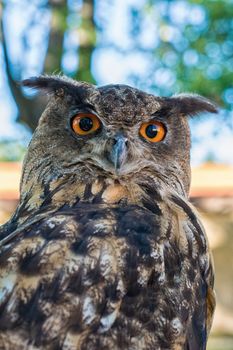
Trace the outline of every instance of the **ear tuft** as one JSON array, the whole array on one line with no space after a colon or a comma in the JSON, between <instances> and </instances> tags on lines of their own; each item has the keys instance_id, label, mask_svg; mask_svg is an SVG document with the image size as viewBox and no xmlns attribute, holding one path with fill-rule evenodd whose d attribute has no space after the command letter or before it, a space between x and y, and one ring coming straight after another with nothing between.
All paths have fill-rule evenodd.
<instances>
[{"instance_id":1,"label":"ear tuft","mask_svg":"<svg viewBox=\"0 0 233 350\"><path fill-rule=\"evenodd\" d=\"M22 86L23 86L40 90L50 94L54 94L61 97L66 94L72 95L73 96L77 96L78 93L81 94L81 90L83 90L83 88L88 89L92 89L95 87L91 84L89 84L85 82L76 81L72 79L65 76L53 75L41 75L43 76L33 77L26 79L21 82Z\"/></svg>"},{"instance_id":2,"label":"ear tuft","mask_svg":"<svg viewBox=\"0 0 233 350\"><path fill-rule=\"evenodd\" d=\"M217 113L218 109L216 105L212 102L205 98L199 95L195 94L179 94L167 99L167 102L171 105L171 109L176 113L178 113L189 116L194 116L204 112Z\"/></svg>"},{"instance_id":3,"label":"ear tuft","mask_svg":"<svg viewBox=\"0 0 233 350\"><path fill-rule=\"evenodd\" d=\"M44 76L33 77L23 80L21 84L26 87L32 88L44 91L48 93L52 93L56 94L61 95L64 90L70 90L74 89L75 85L75 81L72 80L68 78L60 76L48 75L42 75Z\"/></svg>"}]
</instances>

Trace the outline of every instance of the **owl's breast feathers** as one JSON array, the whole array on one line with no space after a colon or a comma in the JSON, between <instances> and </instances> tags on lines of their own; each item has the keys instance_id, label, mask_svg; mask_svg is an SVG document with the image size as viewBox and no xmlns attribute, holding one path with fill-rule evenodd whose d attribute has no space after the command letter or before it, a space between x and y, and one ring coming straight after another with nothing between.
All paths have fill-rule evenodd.
<instances>
[{"instance_id":1,"label":"owl's breast feathers","mask_svg":"<svg viewBox=\"0 0 233 350\"><path fill-rule=\"evenodd\" d=\"M25 215L25 220L16 229L16 234L12 234L11 224L3 230L0 263L0 349L80 349L84 350L111 349L138 349L142 350L159 349L181 349L198 350L206 348L206 338L211 323L214 305L212 266L204 233L192 208L185 200L175 195L161 199L154 188L154 201L145 199L141 203L135 204L127 198L127 190L122 187L110 185L104 188L96 184L91 187L84 187L78 199L75 193L72 203L59 206L53 210L48 202L41 206L34 215Z\"/></svg>"}]
</instances>

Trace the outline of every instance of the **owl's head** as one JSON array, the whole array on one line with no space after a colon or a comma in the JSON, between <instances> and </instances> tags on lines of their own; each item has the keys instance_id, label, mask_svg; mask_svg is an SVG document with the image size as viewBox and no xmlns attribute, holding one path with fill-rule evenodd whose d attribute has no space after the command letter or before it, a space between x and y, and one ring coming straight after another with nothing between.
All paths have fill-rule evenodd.
<instances>
[{"instance_id":1,"label":"owl's head","mask_svg":"<svg viewBox=\"0 0 233 350\"><path fill-rule=\"evenodd\" d=\"M44 188L48 187L51 182L64 176L76 178L80 182L92 183L97 177L115 180L124 183L135 181L138 183L153 179L154 183L162 183L167 187L171 187L183 195L187 195L190 181L190 135L187 117L206 111L216 113L216 106L201 96L195 95L181 94L169 98L155 96L126 85L110 85L99 87L83 82L78 82L65 77L53 76L43 76L25 80L22 85L46 91L49 95L49 103L40 120L29 147L28 153L25 161L22 182L22 190L31 177L35 183L43 183Z\"/></svg>"}]
</instances>

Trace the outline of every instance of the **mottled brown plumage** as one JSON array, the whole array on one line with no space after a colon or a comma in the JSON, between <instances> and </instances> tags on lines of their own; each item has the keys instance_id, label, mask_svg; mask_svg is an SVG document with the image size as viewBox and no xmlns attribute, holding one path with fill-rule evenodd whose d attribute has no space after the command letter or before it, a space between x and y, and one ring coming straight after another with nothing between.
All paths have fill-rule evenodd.
<instances>
[{"instance_id":1,"label":"mottled brown plumage","mask_svg":"<svg viewBox=\"0 0 233 350\"><path fill-rule=\"evenodd\" d=\"M24 162L19 206L10 221L2 227L0 247L0 349L91 350L134 350L175 349L198 350L205 349L214 309L213 272L210 254L204 231L196 212L188 200L190 180L190 137L187 117L203 111L216 112L215 106L200 96L192 95L180 95L169 98L156 97L125 85L111 85L98 88L90 84L74 81L63 77L45 76L26 80L24 85L45 90L50 94L49 103L41 118L31 142ZM101 127L96 133L85 136L76 135L71 127L71 118L79 112L94 113L101 122ZM152 120L163 122L167 134L161 142L153 143L142 138L139 134L140 124ZM124 149L124 155L120 158L116 150L116 142L118 151ZM119 164L113 161L115 156L121 160Z\"/></svg>"}]
</instances>

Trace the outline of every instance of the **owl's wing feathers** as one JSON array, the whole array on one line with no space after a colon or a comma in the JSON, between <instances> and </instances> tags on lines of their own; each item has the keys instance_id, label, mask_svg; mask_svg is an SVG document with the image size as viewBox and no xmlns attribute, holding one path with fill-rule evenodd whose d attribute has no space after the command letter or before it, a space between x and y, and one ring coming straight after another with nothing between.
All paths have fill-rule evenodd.
<instances>
[{"instance_id":1,"label":"owl's wing feathers","mask_svg":"<svg viewBox=\"0 0 233 350\"><path fill-rule=\"evenodd\" d=\"M173 205L175 204L184 211L190 221L189 224L193 225L192 234L196 237L192 237L192 252L191 249L191 245L189 246L190 254L190 261L193 267L192 274L196 271L195 266L198 261L200 269L200 274L196 286L193 313L188 327L186 340L185 349L190 350L195 350L206 349L207 339L212 323L215 306L214 279L214 275L212 258L208 248L208 241L206 237L205 232L196 212L195 208L179 196L173 194L171 198ZM186 233L190 243L190 235L187 229Z\"/></svg>"},{"instance_id":2,"label":"owl's wing feathers","mask_svg":"<svg viewBox=\"0 0 233 350\"><path fill-rule=\"evenodd\" d=\"M153 278L151 273L157 263L162 273L160 252L158 244L154 239L155 232L159 237L157 220L154 214L136 206L119 209L107 209L95 208L93 204L90 209L82 203L79 208L54 214L49 218L41 220L19 233L21 239L9 241L2 251L0 260L1 274L1 295L0 334L0 343L15 341L19 344L23 344L26 340L44 349L51 342L62 344L82 344L85 340L85 349L91 349L91 343L103 341L107 347L108 338L102 336L110 330L115 342L126 344L127 336L124 332L119 337L119 329L123 330L127 322L127 317L131 318L135 317L135 326L129 332L139 333L141 323L137 318L145 318L149 323L150 308L154 308L152 299L142 315L135 315L135 311L141 304L143 297L142 291ZM96 332L100 334L98 338L93 337ZM155 257L152 253L157 244ZM99 348L95 343L94 349ZM115 322L116 327L111 329Z\"/></svg>"},{"instance_id":3,"label":"owl's wing feathers","mask_svg":"<svg viewBox=\"0 0 233 350\"><path fill-rule=\"evenodd\" d=\"M129 349L152 349L156 346L162 349L177 349L185 343L187 322L190 318L190 314L195 313L189 329L187 349L204 349L206 345L195 346L192 340L200 335L199 326L206 335L206 287L198 282L206 280L201 275L199 263L189 259L189 254L195 255L190 240L187 244L188 253L181 250L178 241L172 239L177 224L172 215L164 204L154 205L153 212L137 206L130 206L119 208L108 208L94 205L90 206L80 203L79 207L69 210L64 209L42 220L21 232L21 239L9 242L2 253L0 259L1 286L0 291L1 298L0 313L0 344L11 344L13 349L15 344L19 347L25 343L32 344L40 349L53 349L56 345L64 349ZM193 233L189 232L195 242L196 229L192 225Z\"/></svg>"}]
</instances>

